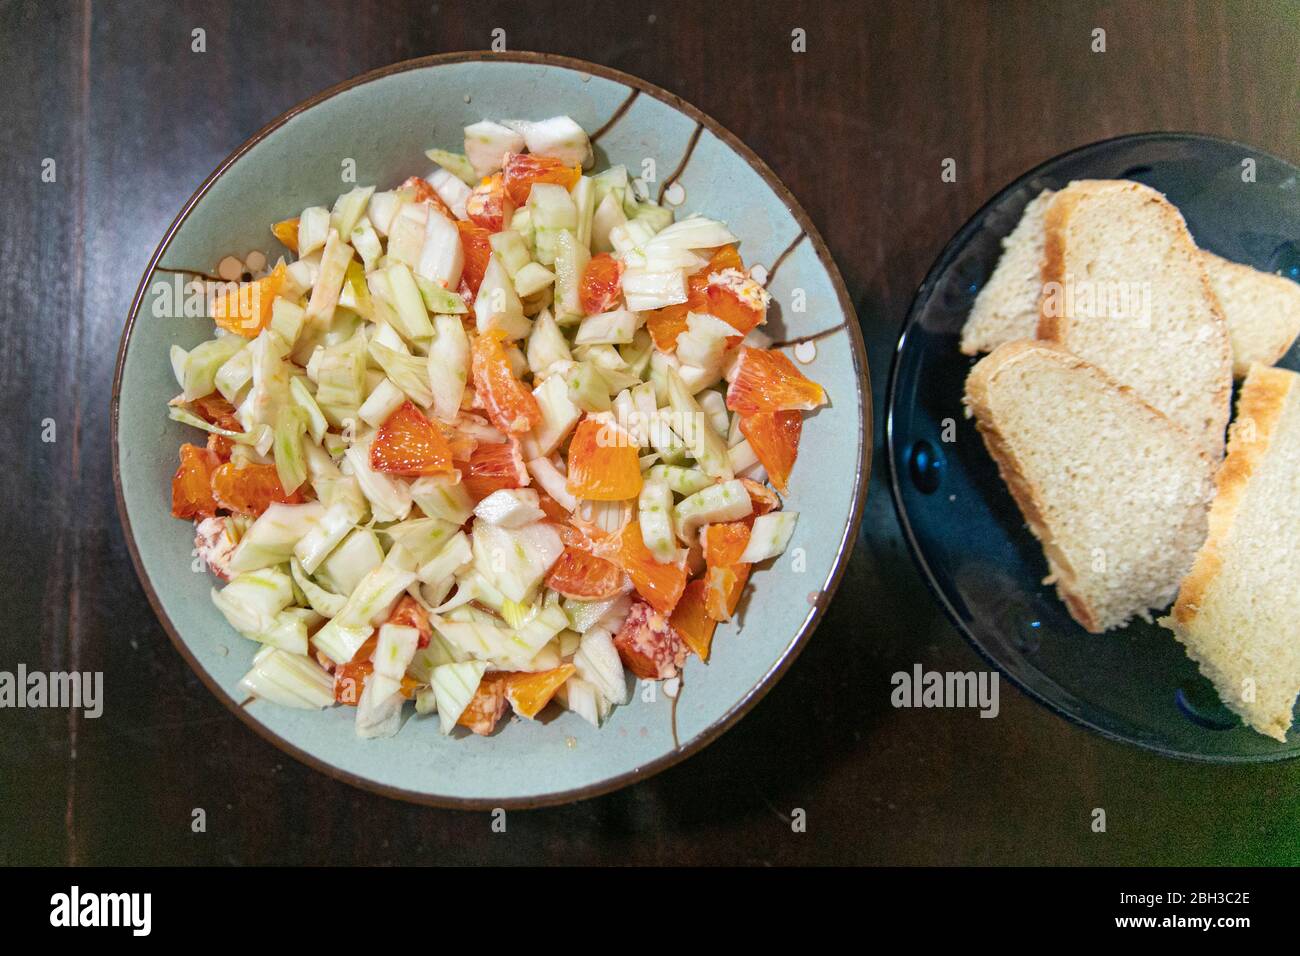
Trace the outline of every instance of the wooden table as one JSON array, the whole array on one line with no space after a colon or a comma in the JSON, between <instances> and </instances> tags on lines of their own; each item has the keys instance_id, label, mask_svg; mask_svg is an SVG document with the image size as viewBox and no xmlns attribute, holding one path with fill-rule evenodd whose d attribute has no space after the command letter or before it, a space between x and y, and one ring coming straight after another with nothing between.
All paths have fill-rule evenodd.
<instances>
[{"instance_id":1,"label":"wooden table","mask_svg":"<svg viewBox=\"0 0 1300 956\"><path fill-rule=\"evenodd\" d=\"M96 721L49 709L0 711L0 863L1043 863L1297 862L1300 765L1216 768L1172 762L1101 740L1008 690L995 721L957 710L897 711L888 704L889 674L903 668L967 669L981 664L932 604L900 542L879 454L861 540L833 608L798 664L750 716L701 754L639 786L564 808L512 813L501 835L486 814L432 810L369 795L304 768L261 740L222 708L183 663L149 610L128 559L113 500L107 417L112 366L130 299L149 254L181 203L216 164L266 121L322 88L385 63L435 52L487 47L499 26L509 47L580 56L636 74L682 95L738 134L782 176L822 231L857 303L868 341L878 410L895 335L913 291L947 239L991 193L1025 169L1069 147L1129 131L1203 130L1300 160L1300 6L1284 3L897 3L873 5L708 3L548 4L513 2L360 4L351 0L234 4L0 0L0 61L6 65L0 143L0 517L0 668L103 670L107 711ZM1090 831L1094 807L1106 808L1107 833ZM791 832L792 809L807 811L807 833ZM192 809L206 810L207 832L191 832ZM941 162L956 160L957 182L940 182ZM794 29L806 30L806 53L791 52ZM1095 28L1105 30L1105 53L1092 52ZM205 31L206 52L192 51L196 28Z\"/></svg>"}]
</instances>

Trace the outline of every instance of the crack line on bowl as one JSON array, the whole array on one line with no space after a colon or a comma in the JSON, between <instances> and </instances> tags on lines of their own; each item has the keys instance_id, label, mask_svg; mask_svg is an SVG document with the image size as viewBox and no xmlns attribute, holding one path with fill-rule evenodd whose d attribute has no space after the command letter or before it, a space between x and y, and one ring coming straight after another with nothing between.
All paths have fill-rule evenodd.
<instances>
[{"instance_id":1,"label":"crack line on bowl","mask_svg":"<svg viewBox=\"0 0 1300 956\"><path fill-rule=\"evenodd\" d=\"M834 333L845 329L846 323L841 323L835 326L813 333L786 340L773 342L768 348L786 348L809 342L817 341Z\"/></svg>"},{"instance_id":2,"label":"crack line on bowl","mask_svg":"<svg viewBox=\"0 0 1300 956\"><path fill-rule=\"evenodd\" d=\"M763 286L769 286L777 271L787 258L792 254L795 249L807 236L806 231L801 231L791 243L781 252L772 265L767 271L767 276Z\"/></svg>"},{"instance_id":3,"label":"crack line on bowl","mask_svg":"<svg viewBox=\"0 0 1300 956\"><path fill-rule=\"evenodd\" d=\"M601 127L588 138L594 144L617 123L622 119L640 94L640 90L632 89L627 97L619 107Z\"/></svg>"},{"instance_id":4,"label":"crack line on bowl","mask_svg":"<svg viewBox=\"0 0 1300 956\"><path fill-rule=\"evenodd\" d=\"M211 282L224 283L227 281L219 276L208 273L201 270L186 268L176 268L163 266L159 265L154 268L153 272L163 272L171 274L199 276Z\"/></svg>"},{"instance_id":5,"label":"crack line on bowl","mask_svg":"<svg viewBox=\"0 0 1300 956\"><path fill-rule=\"evenodd\" d=\"M691 158L704 128L702 123L697 122L694 130L687 145L686 150L678 166L660 187L657 202L662 204L667 190L683 173Z\"/></svg>"}]
</instances>

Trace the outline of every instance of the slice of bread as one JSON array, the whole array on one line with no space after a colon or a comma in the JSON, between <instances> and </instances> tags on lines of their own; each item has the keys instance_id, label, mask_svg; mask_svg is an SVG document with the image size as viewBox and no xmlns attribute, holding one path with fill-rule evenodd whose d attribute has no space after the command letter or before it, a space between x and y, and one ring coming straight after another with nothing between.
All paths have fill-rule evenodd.
<instances>
[{"instance_id":1,"label":"slice of bread","mask_svg":"<svg viewBox=\"0 0 1300 956\"><path fill-rule=\"evenodd\" d=\"M1208 536L1180 590L1172 613L1159 623L1170 628L1215 687L1224 703L1256 731L1284 742L1300 685L1300 624L1295 609L1300 587L1300 375L1258 364L1251 369L1242 388L1226 458L1216 478L1218 489L1210 514Z\"/></svg>"},{"instance_id":2,"label":"slice of bread","mask_svg":"<svg viewBox=\"0 0 1300 956\"><path fill-rule=\"evenodd\" d=\"M1229 336L1222 312L1180 212L1159 193L1139 183L1113 180L1074 182L1055 196L1045 215L1044 283L1037 337L1057 343L1096 366L1175 422L1216 459L1222 457L1230 406L1232 370Z\"/></svg>"},{"instance_id":3,"label":"slice of bread","mask_svg":"<svg viewBox=\"0 0 1300 956\"><path fill-rule=\"evenodd\" d=\"M1052 583L1074 618L1089 632L1100 633L1168 606L1205 536L1214 465L1210 457L1167 418L1092 365L1054 345L1039 341L1004 343L974 366L966 382L966 401L986 445L1028 525L1043 547Z\"/></svg>"},{"instance_id":4,"label":"slice of bread","mask_svg":"<svg viewBox=\"0 0 1300 956\"><path fill-rule=\"evenodd\" d=\"M973 355L990 351L1004 342L1034 337L1039 317L1039 299L1042 286L1041 270L1045 245L1044 222L1047 209L1054 194L1051 190L1045 190L1027 204L1015 229L1002 240L1003 251L993 273L976 298L962 332L960 349L964 354Z\"/></svg>"},{"instance_id":5,"label":"slice of bread","mask_svg":"<svg viewBox=\"0 0 1300 956\"><path fill-rule=\"evenodd\" d=\"M1273 365L1287 353L1300 331L1300 283L1227 260L1203 249L1201 256L1212 286L1221 304L1230 335L1234 376L1242 379L1254 363Z\"/></svg>"}]
</instances>

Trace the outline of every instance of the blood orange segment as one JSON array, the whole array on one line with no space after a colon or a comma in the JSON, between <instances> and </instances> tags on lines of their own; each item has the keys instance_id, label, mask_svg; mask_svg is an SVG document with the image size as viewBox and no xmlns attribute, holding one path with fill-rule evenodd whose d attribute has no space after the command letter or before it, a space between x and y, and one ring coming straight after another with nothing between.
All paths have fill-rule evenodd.
<instances>
[{"instance_id":1,"label":"blood orange segment","mask_svg":"<svg viewBox=\"0 0 1300 956\"><path fill-rule=\"evenodd\" d=\"M715 250L710 260L705 267L688 278L688 298L686 302L646 312L646 327L650 332L657 348L663 352L675 351L677 336L687 328L686 316L690 311L701 312L708 311L709 303L707 292L710 275L730 269L739 270L744 266L735 246L728 245Z\"/></svg>"},{"instance_id":2,"label":"blood orange segment","mask_svg":"<svg viewBox=\"0 0 1300 956\"><path fill-rule=\"evenodd\" d=\"M196 400L193 404L197 414L207 422L223 429L236 432L242 432L243 428L235 414L235 409L224 397L217 392L213 392Z\"/></svg>"},{"instance_id":3,"label":"blood orange segment","mask_svg":"<svg viewBox=\"0 0 1300 956\"><path fill-rule=\"evenodd\" d=\"M675 677L688 654L680 636L669 623L665 612L661 612L644 602L634 602L622 626L613 640L623 662L636 677L655 680Z\"/></svg>"},{"instance_id":4,"label":"blood orange segment","mask_svg":"<svg viewBox=\"0 0 1300 956\"><path fill-rule=\"evenodd\" d=\"M823 388L803 375L786 356L778 351L741 346L741 353L737 363L735 376L728 389L726 400L727 407L744 415L765 411L812 410L826 403L827 399Z\"/></svg>"},{"instance_id":5,"label":"blood orange segment","mask_svg":"<svg viewBox=\"0 0 1300 956\"><path fill-rule=\"evenodd\" d=\"M246 338L254 338L270 323L272 302L283 289L287 273L284 265L280 264L267 276L252 282L240 283L214 300L212 307L212 317L215 325Z\"/></svg>"},{"instance_id":6,"label":"blood orange segment","mask_svg":"<svg viewBox=\"0 0 1300 956\"><path fill-rule=\"evenodd\" d=\"M472 376L476 392L489 418L498 429L508 434L528 432L541 420L541 412L536 399L528 388L514 376L498 330L494 330L477 337L472 348Z\"/></svg>"},{"instance_id":7,"label":"blood orange segment","mask_svg":"<svg viewBox=\"0 0 1300 956\"><path fill-rule=\"evenodd\" d=\"M678 563L660 564L644 544L639 522L631 521L618 532L596 543L596 553L619 565L629 576L637 593L656 610L664 614L671 613L685 588L686 568Z\"/></svg>"},{"instance_id":8,"label":"blood orange segment","mask_svg":"<svg viewBox=\"0 0 1300 956\"><path fill-rule=\"evenodd\" d=\"M359 653L352 661L336 666L334 673L334 693L336 702L350 706L356 706L364 690L367 679L374 670L368 651L363 657ZM405 675L400 682L399 692L407 699L413 698L419 685L418 681Z\"/></svg>"},{"instance_id":9,"label":"blood orange segment","mask_svg":"<svg viewBox=\"0 0 1300 956\"><path fill-rule=\"evenodd\" d=\"M716 523L706 525L701 536L705 563L710 566L728 566L738 563L749 541L751 528L744 521Z\"/></svg>"},{"instance_id":10,"label":"blood orange segment","mask_svg":"<svg viewBox=\"0 0 1300 956\"><path fill-rule=\"evenodd\" d=\"M449 474L453 469L452 450L441 430L408 399L392 413L379 428L370 448L370 461L372 469L391 474L413 477L424 475Z\"/></svg>"},{"instance_id":11,"label":"blood orange segment","mask_svg":"<svg viewBox=\"0 0 1300 956\"><path fill-rule=\"evenodd\" d=\"M743 336L766 321L767 308L770 297L760 284L737 269L729 268L709 275L705 293L707 304L706 311L731 325Z\"/></svg>"},{"instance_id":12,"label":"blood orange segment","mask_svg":"<svg viewBox=\"0 0 1300 956\"><path fill-rule=\"evenodd\" d=\"M429 202L448 219L456 220L454 214L430 184L423 178L416 176L411 176L401 184L400 189L414 189L413 201L418 202Z\"/></svg>"},{"instance_id":13,"label":"blood orange segment","mask_svg":"<svg viewBox=\"0 0 1300 956\"><path fill-rule=\"evenodd\" d=\"M782 495L788 492L788 480L796 460L802 427L802 412L795 410L758 412L740 416L739 425L741 433L745 436L772 483Z\"/></svg>"},{"instance_id":14,"label":"blood orange segment","mask_svg":"<svg viewBox=\"0 0 1300 956\"><path fill-rule=\"evenodd\" d=\"M476 501L481 500L497 490L527 486L530 481L517 441L513 439L509 442L480 444L474 450L462 474L462 482L471 497Z\"/></svg>"},{"instance_id":15,"label":"blood orange segment","mask_svg":"<svg viewBox=\"0 0 1300 956\"><path fill-rule=\"evenodd\" d=\"M638 496L643 484L637 447L626 433L616 425L587 418L577 426L569 447L567 490L578 498L602 501L622 501Z\"/></svg>"},{"instance_id":16,"label":"blood orange segment","mask_svg":"<svg viewBox=\"0 0 1300 956\"><path fill-rule=\"evenodd\" d=\"M247 464L240 466L231 461L218 466L211 476L211 489L218 506L237 513L259 516L273 503L298 503L303 500L300 493L286 494L279 480L275 464Z\"/></svg>"},{"instance_id":17,"label":"blood orange segment","mask_svg":"<svg viewBox=\"0 0 1300 956\"><path fill-rule=\"evenodd\" d=\"M527 202L534 183L548 183L560 185L571 190L581 177L581 165L569 166L554 158L529 154L512 154L506 160L502 173L506 193L515 206L522 206Z\"/></svg>"},{"instance_id":18,"label":"blood orange segment","mask_svg":"<svg viewBox=\"0 0 1300 956\"><path fill-rule=\"evenodd\" d=\"M214 517L218 506L212 494L211 482L212 474L220 465L219 457L208 449L187 443L181 446L179 452L179 466L172 479L172 515L177 518L192 519L199 517Z\"/></svg>"},{"instance_id":19,"label":"blood orange segment","mask_svg":"<svg viewBox=\"0 0 1300 956\"><path fill-rule=\"evenodd\" d=\"M272 233L280 242L294 253L298 251L299 218L295 217L274 223L271 228Z\"/></svg>"},{"instance_id":20,"label":"blood orange segment","mask_svg":"<svg viewBox=\"0 0 1300 956\"><path fill-rule=\"evenodd\" d=\"M732 617L738 605L750 572L751 566L747 564L736 564L728 566L711 566L707 568L703 579L705 583L705 602L706 614L715 621L726 621Z\"/></svg>"},{"instance_id":21,"label":"blood orange segment","mask_svg":"<svg viewBox=\"0 0 1300 956\"><path fill-rule=\"evenodd\" d=\"M579 301L585 315L596 315L613 309L619 302L621 295L620 285L622 266L609 253L600 253L590 259L582 274L579 290Z\"/></svg>"},{"instance_id":22,"label":"blood orange segment","mask_svg":"<svg viewBox=\"0 0 1300 956\"><path fill-rule=\"evenodd\" d=\"M497 672L484 675L468 705L457 721L459 725L466 727L476 734L483 736L491 734L500 718L504 715L506 707L506 691L508 675Z\"/></svg>"},{"instance_id":23,"label":"blood orange segment","mask_svg":"<svg viewBox=\"0 0 1300 956\"><path fill-rule=\"evenodd\" d=\"M528 719L533 719L550 701L566 680L576 672L576 667L572 664L565 664L559 667L544 671L533 673L518 672L509 674L506 679L505 688L506 698L516 713Z\"/></svg>"},{"instance_id":24,"label":"blood orange segment","mask_svg":"<svg viewBox=\"0 0 1300 956\"><path fill-rule=\"evenodd\" d=\"M764 485L750 479L742 478L741 480L749 495L754 516L759 516L780 509L780 500L772 490Z\"/></svg>"},{"instance_id":25,"label":"blood orange segment","mask_svg":"<svg viewBox=\"0 0 1300 956\"><path fill-rule=\"evenodd\" d=\"M490 232L482 226L467 220L457 220L455 224L460 234L462 244L464 263L462 271L462 283L468 287L471 298L476 295L489 263L491 253Z\"/></svg>"},{"instance_id":26,"label":"blood orange segment","mask_svg":"<svg viewBox=\"0 0 1300 956\"><path fill-rule=\"evenodd\" d=\"M414 628L419 632L418 644L419 648L427 647L432 638L432 628L426 611L411 595L405 594L398 602L388 617L386 623Z\"/></svg>"},{"instance_id":27,"label":"blood orange segment","mask_svg":"<svg viewBox=\"0 0 1300 956\"><path fill-rule=\"evenodd\" d=\"M706 591L706 582L702 579L697 578L686 585L681 598L672 613L669 622L685 644L703 661L707 661L710 654L712 638L717 624L707 613L705 597Z\"/></svg>"},{"instance_id":28,"label":"blood orange segment","mask_svg":"<svg viewBox=\"0 0 1300 956\"><path fill-rule=\"evenodd\" d=\"M595 555L579 547L566 546L560 557L551 568L546 578L546 586L569 598L586 601L607 599L621 592L624 585L624 574L616 564Z\"/></svg>"},{"instance_id":29,"label":"blood orange segment","mask_svg":"<svg viewBox=\"0 0 1300 956\"><path fill-rule=\"evenodd\" d=\"M466 214L473 223L493 233L502 231L512 212L511 206L505 193L502 174L497 173L489 177L485 177L479 185L474 188L466 201Z\"/></svg>"}]
</instances>

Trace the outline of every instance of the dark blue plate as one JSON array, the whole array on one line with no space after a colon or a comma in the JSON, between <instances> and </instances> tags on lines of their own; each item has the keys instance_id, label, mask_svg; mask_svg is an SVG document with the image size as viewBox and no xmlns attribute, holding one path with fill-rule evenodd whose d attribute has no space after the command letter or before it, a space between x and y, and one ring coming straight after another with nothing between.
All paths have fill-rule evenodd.
<instances>
[{"instance_id":1,"label":"dark blue plate","mask_svg":"<svg viewBox=\"0 0 1300 956\"><path fill-rule=\"evenodd\" d=\"M1139 622L1104 635L1089 635L1071 619L1052 588L1042 584L1047 564L962 406L964 379L976 360L959 353L959 335L973 300L997 263L1001 240L1015 227L1026 204L1044 188L1059 189L1077 178L1125 178L1142 182L1164 193L1181 210L1198 245L1227 258L1300 280L1300 171L1291 164L1247 146L1201 135L1155 133L1121 137L1073 150L1036 168L1006 187L956 234L921 285L900 336L889 381L886 435L893 498L905 538L928 584L960 632L1022 690L1054 711L1105 736L1178 757L1218 762L1275 760L1300 755L1300 731L1285 745L1247 729L1218 702L1217 695L1171 634L1153 623ZM1300 369L1295 348L1278 364Z\"/></svg>"}]
</instances>

